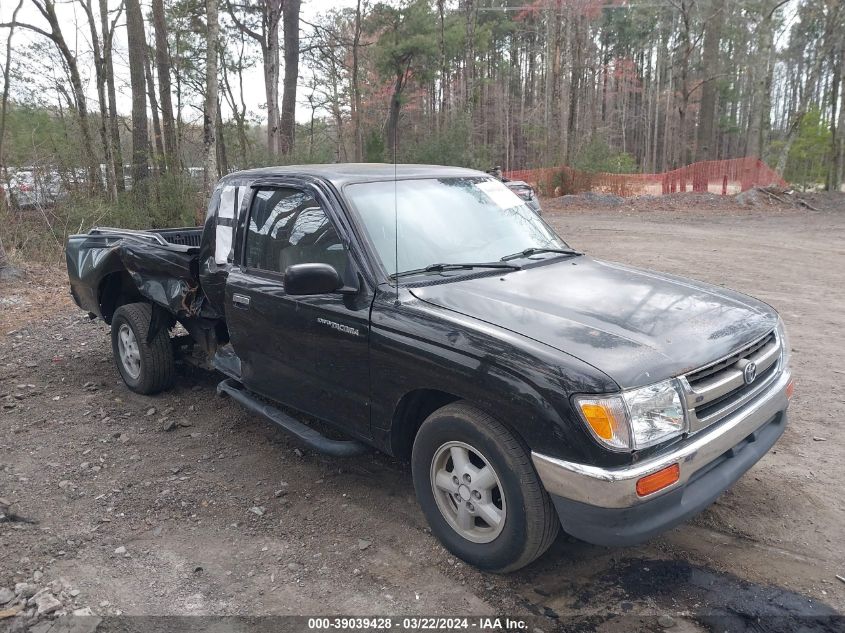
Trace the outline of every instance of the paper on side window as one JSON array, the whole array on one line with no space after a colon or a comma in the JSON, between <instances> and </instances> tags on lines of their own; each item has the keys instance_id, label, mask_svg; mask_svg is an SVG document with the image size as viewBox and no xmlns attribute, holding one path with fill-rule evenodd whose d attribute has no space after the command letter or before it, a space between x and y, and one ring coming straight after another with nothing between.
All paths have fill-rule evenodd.
<instances>
[{"instance_id":1,"label":"paper on side window","mask_svg":"<svg viewBox=\"0 0 845 633\"><path fill-rule=\"evenodd\" d=\"M215 262L219 265L226 264L232 251L234 226L243 196L243 187L227 186L222 189L217 215L217 220L215 250Z\"/></svg>"}]
</instances>

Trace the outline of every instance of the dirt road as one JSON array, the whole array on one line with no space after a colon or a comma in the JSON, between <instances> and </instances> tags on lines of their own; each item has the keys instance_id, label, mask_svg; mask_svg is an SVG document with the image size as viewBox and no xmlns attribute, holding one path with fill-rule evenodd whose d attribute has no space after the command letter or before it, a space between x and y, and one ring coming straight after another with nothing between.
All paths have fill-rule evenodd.
<instances>
[{"instance_id":1,"label":"dirt road","mask_svg":"<svg viewBox=\"0 0 845 633\"><path fill-rule=\"evenodd\" d=\"M754 617L845 612L845 548L845 448L840 424L845 416L845 282L845 212L697 210L646 212L623 205L607 209L560 207L546 216L572 245L597 257L694 277L752 294L776 306L789 325L798 387L786 433L774 450L702 516L643 546L626 549L595 548L563 536L537 564L507 577L482 574L454 559L432 537L416 504L407 466L375 453L347 460L325 458L303 450L280 431L213 393L218 376L184 366L172 391L152 398L135 395L124 388L112 363L107 326L89 321L67 299L63 270L33 272L26 281L0 285L0 496L22 520L0 521L0 590L29 582L34 591L60 581L50 589L61 604L56 613L86 607L96 614L422 614L527 614L541 630L654 630L656 614L676 632L754 626ZM24 614L5 620L23 623Z\"/></svg>"}]
</instances>

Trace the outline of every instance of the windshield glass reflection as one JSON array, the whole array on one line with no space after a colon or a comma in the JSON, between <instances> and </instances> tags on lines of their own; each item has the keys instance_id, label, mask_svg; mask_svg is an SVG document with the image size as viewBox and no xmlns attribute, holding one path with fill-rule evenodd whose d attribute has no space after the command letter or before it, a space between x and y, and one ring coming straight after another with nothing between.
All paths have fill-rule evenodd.
<instances>
[{"instance_id":1,"label":"windshield glass reflection","mask_svg":"<svg viewBox=\"0 0 845 633\"><path fill-rule=\"evenodd\" d=\"M497 180L480 176L402 180L353 184L346 187L345 192L368 235L369 240L388 274L419 269L438 263L456 264L486 262L497 262L504 256L530 248L564 249L568 247L541 218L510 190ZM398 216L398 232L395 224Z\"/></svg>"}]
</instances>

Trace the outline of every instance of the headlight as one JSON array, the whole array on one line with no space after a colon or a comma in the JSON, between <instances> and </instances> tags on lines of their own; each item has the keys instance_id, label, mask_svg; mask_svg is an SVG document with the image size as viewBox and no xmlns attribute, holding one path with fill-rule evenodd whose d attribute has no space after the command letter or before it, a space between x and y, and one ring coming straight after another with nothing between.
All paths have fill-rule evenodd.
<instances>
[{"instance_id":1,"label":"headlight","mask_svg":"<svg viewBox=\"0 0 845 633\"><path fill-rule=\"evenodd\" d=\"M617 395L596 397L590 396L579 396L575 398L576 405L592 435L605 446L616 451L636 450L652 446L684 433L687 428L681 394L674 379L652 385L625 391Z\"/></svg>"},{"instance_id":2,"label":"headlight","mask_svg":"<svg viewBox=\"0 0 845 633\"><path fill-rule=\"evenodd\" d=\"M777 326L777 333L781 346L781 367L786 368L789 363L791 355L791 350L789 338L783 321L779 316Z\"/></svg>"}]
</instances>

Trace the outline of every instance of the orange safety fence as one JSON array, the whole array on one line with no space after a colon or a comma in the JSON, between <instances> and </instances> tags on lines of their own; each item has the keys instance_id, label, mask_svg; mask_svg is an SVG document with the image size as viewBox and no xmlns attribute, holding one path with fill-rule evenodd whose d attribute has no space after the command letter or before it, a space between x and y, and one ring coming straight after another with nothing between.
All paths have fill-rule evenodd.
<instances>
[{"instance_id":1,"label":"orange safety fence","mask_svg":"<svg viewBox=\"0 0 845 633\"><path fill-rule=\"evenodd\" d=\"M759 186L776 186L784 188L788 185L781 176L757 157L697 162L668 172L640 174L622 174L583 171L564 166L526 170L515 170L504 173L509 180L522 180L535 187L542 196L557 196L592 191L628 197L644 195L658 195L679 192L708 192L724 195L737 193Z\"/></svg>"}]
</instances>

